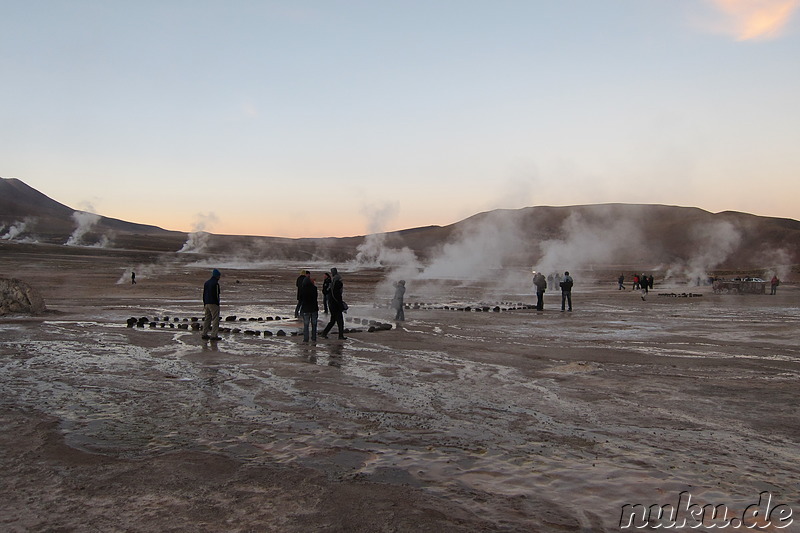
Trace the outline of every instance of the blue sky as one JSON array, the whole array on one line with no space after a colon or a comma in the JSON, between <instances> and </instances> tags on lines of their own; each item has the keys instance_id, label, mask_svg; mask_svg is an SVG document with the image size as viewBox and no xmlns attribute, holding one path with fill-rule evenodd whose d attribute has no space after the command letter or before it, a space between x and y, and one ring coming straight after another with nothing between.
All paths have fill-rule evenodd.
<instances>
[{"instance_id":1,"label":"blue sky","mask_svg":"<svg viewBox=\"0 0 800 533\"><path fill-rule=\"evenodd\" d=\"M0 177L16 177L64 204L107 216L184 231L285 236L343 236L453 222L489 209L614 202L671 204L800 219L800 104L800 0L355 1L94 1L0 0Z\"/></svg>"}]
</instances>

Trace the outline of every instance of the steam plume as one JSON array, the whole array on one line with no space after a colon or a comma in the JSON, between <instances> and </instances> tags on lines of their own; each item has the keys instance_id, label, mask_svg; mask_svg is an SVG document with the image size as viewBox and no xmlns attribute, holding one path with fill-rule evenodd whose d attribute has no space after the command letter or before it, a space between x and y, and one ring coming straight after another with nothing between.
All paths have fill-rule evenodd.
<instances>
[{"instance_id":1,"label":"steam plume","mask_svg":"<svg viewBox=\"0 0 800 533\"><path fill-rule=\"evenodd\" d=\"M4 224L0 229L0 239L12 241L15 240L22 240L26 242L30 242L33 240L29 238L19 239L26 231L28 226L32 225L35 219L27 218L22 221L15 221L6 230L6 226ZM5 231L5 234L1 234Z\"/></svg>"},{"instance_id":2,"label":"steam plume","mask_svg":"<svg viewBox=\"0 0 800 533\"><path fill-rule=\"evenodd\" d=\"M212 227L218 222L218 218L212 211L207 214L199 213L195 216L195 221L193 225L193 230L188 236L187 240L177 253L202 253L207 249L209 241L210 235L206 230Z\"/></svg>"},{"instance_id":3,"label":"steam plume","mask_svg":"<svg viewBox=\"0 0 800 533\"><path fill-rule=\"evenodd\" d=\"M65 244L68 246L79 246L84 244L83 241L84 236L91 231L96 224L100 221L101 217L96 214L83 211L74 211L72 216L78 226L69 237Z\"/></svg>"}]
</instances>

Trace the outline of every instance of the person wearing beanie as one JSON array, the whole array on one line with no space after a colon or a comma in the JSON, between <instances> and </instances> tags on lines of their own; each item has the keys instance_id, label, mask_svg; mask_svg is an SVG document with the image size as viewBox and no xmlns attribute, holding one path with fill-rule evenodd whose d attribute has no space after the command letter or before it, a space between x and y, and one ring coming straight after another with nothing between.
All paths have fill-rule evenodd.
<instances>
[{"instance_id":1,"label":"person wearing beanie","mask_svg":"<svg viewBox=\"0 0 800 533\"><path fill-rule=\"evenodd\" d=\"M211 278L204 283L203 292L204 315L202 331L202 339L206 340L218 341L222 339L218 336L220 316L220 290L219 279L222 275L218 269L213 269Z\"/></svg>"}]
</instances>

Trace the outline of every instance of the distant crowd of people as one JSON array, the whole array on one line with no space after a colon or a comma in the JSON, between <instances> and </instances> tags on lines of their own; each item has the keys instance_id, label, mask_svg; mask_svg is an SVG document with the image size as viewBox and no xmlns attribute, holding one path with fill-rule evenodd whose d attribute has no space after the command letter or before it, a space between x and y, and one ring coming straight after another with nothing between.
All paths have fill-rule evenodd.
<instances>
[{"instance_id":1,"label":"distant crowd of people","mask_svg":"<svg viewBox=\"0 0 800 533\"><path fill-rule=\"evenodd\" d=\"M640 290L642 300L645 300L649 292L653 287L654 279L652 275L640 274L633 274L632 279L632 291ZM625 275L621 273L618 279L619 290L626 290L624 283L625 281Z\"/></svg>"}]
</instances>

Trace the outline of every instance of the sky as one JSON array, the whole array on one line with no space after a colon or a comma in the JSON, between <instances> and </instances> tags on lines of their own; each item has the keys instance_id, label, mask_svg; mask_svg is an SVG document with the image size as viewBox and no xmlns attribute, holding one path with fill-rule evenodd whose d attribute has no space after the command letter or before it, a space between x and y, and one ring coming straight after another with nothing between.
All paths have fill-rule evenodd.
<instances>
[{"instance_id":1,"label":"sky","mask_svg":"<svg viewBox=\"0 0 800 533\"><path fill-rule=\"evenodd\" d=\"M455 222L490 209L622 202L678 205L800 219L800 0L375 0L371 1L167 0L0 0L0 177L17 178L54 199L76 209L173 230L292 237L349 236Z\"/></svg>"}]
</instances>

